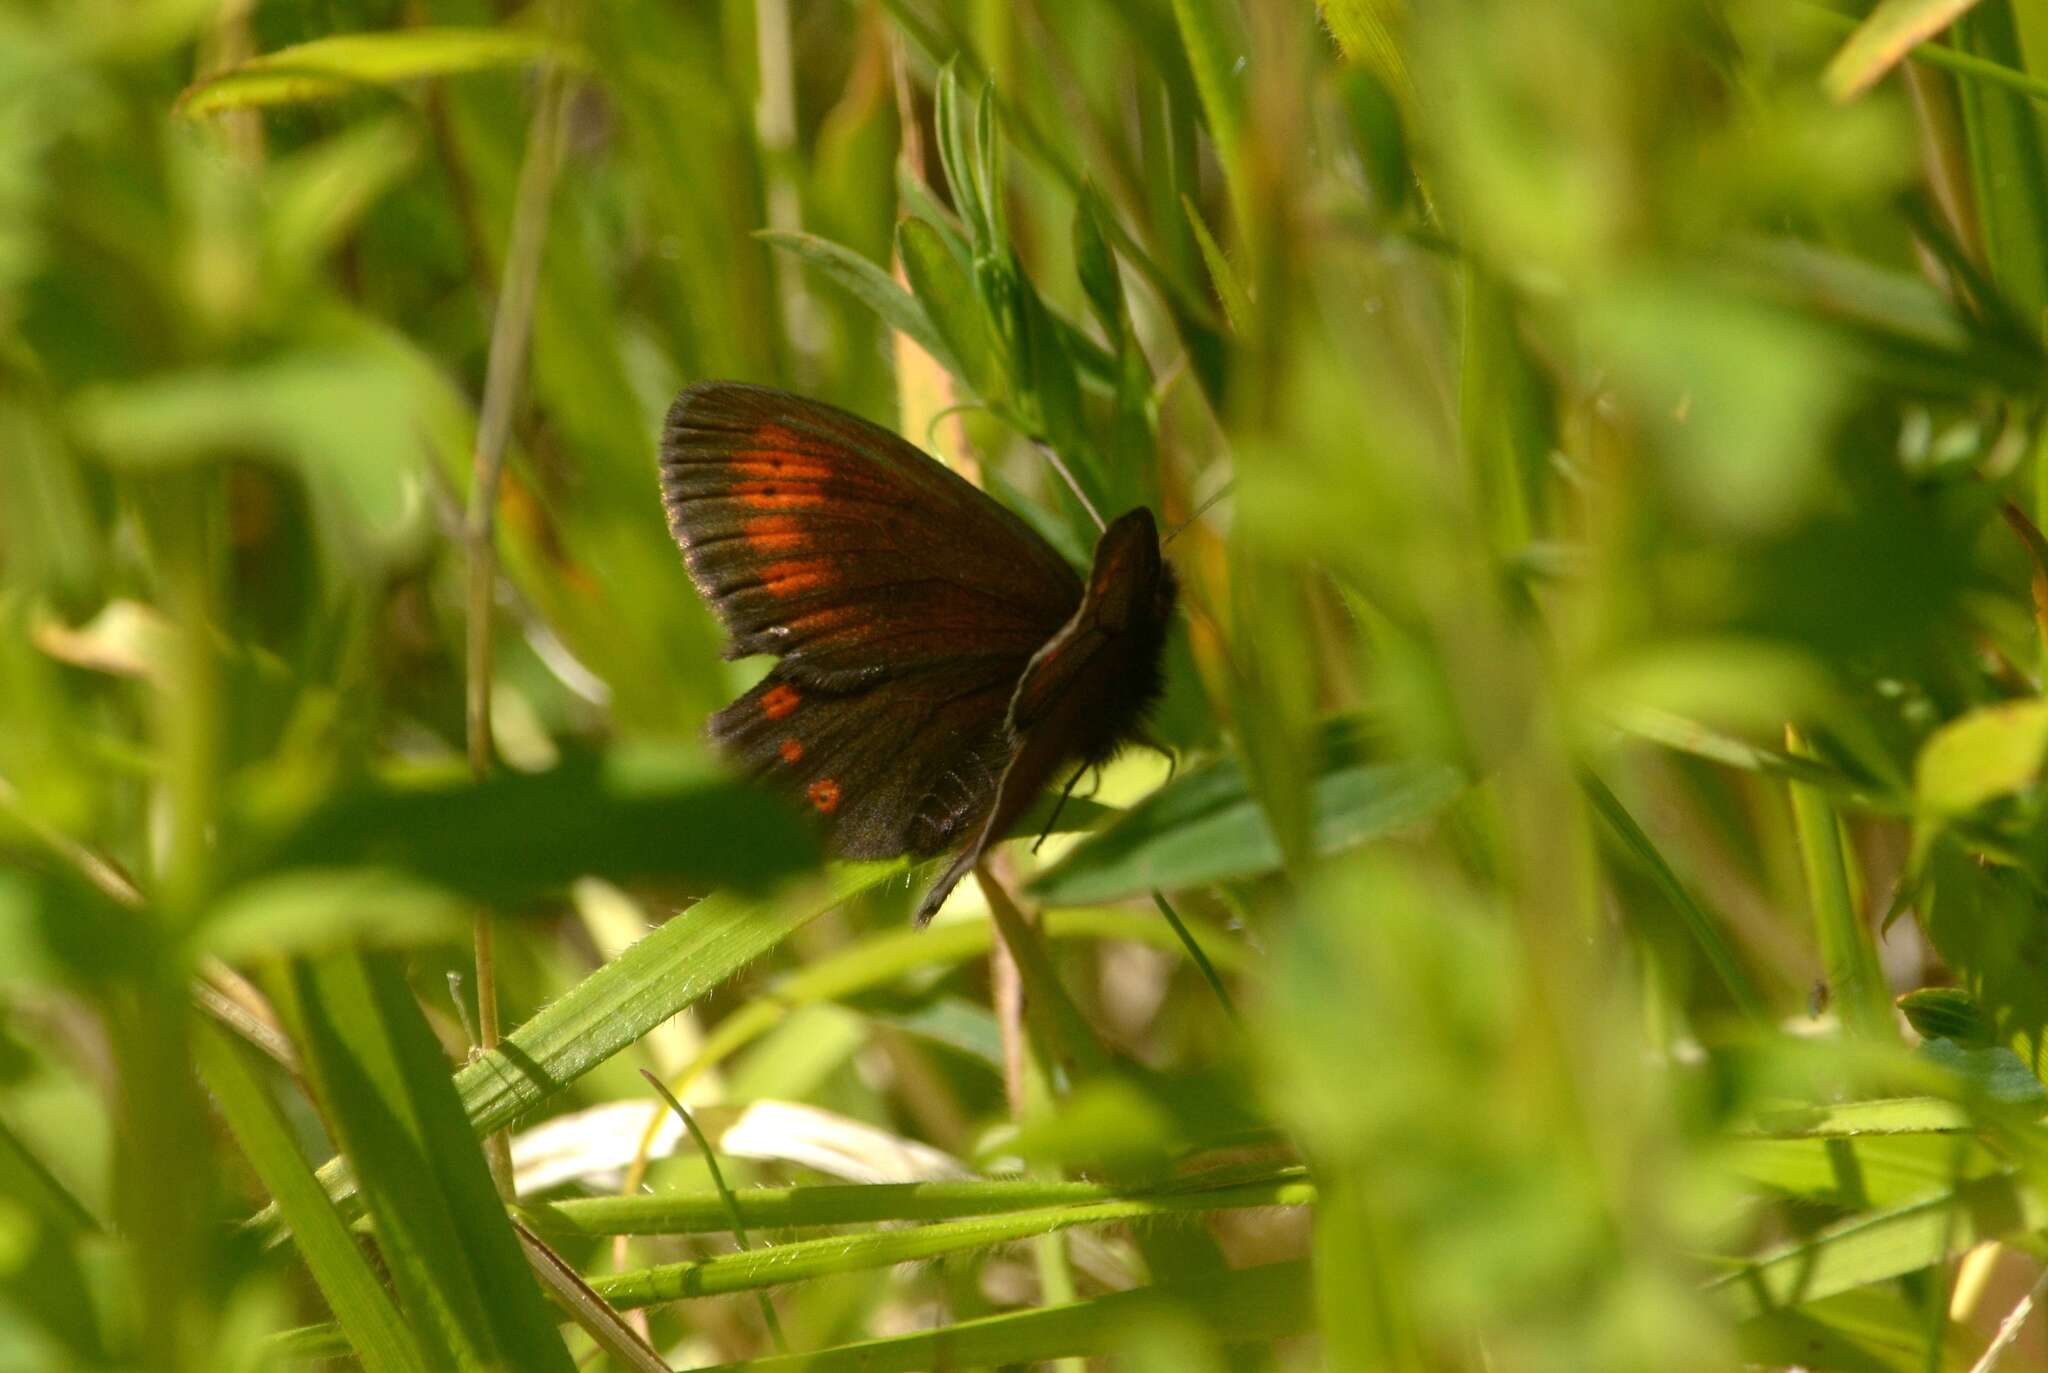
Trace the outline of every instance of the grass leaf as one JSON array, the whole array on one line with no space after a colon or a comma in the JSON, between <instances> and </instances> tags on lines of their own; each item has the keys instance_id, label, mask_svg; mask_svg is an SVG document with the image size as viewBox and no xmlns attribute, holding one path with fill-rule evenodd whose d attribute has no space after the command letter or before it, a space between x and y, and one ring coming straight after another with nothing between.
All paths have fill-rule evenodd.
<instances>
[{"instance_id":1,"label":"grass leaf","mask_svg":"<svg viewBox=\"0 0 2048 1373\"><path fill-rule=\"evenodd\" d=\"M391 31L327 36L251 58L189 87L178 97L177 112L190 117L241 109L297 104L326 99L358 89L501 68L525 66L548 58L575 60L575 51L548 34L518 29L419 27Z\"/></svg>"}]
</instances>

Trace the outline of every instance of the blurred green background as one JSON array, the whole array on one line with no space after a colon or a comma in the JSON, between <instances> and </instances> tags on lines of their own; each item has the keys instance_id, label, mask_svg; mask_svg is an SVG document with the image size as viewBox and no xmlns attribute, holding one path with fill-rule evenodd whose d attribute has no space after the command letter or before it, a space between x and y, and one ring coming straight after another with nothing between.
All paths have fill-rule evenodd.
<instances>
[{"instance_id":1,"label":"blurred green background","mask_svg":"<svg viewBox=\"0 0 2048 1373\"><path fill-rule=\"evenodd\" d=\"M1504 1370L2048 1368L2048 1341L2023 1319L2048 1257L2048 832L2042 668L2048 635L2048 11L2016 0L1328 0L706 0L0 0L0 1370L595 1367ZM675 390L708 377L762 381L854 409L938 453L1083 563L1098 510L1157 509L1185 592L1156 731L1176 756L1120 759L1037 854L1017 843L922 936L904 926L927 872L826 861L796 817L722 773L699 730L764 664L728 661L662 523L653 445ZM692 1110L687 1132L636 1069L659 1075Z\"/></svg>"}]
</instances>

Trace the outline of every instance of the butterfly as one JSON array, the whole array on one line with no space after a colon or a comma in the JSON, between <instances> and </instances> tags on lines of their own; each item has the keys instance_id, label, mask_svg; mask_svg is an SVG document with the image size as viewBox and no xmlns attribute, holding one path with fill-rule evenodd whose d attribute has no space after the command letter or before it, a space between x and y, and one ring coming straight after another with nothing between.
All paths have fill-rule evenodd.
<instances>
[{"instance_id":1,"label":"butterfly","mask_svg":"<svg viewBox=\"0 0 2048 1373\"><path fill-rule=\"evenodd\" d=\"M712 716L707 732L743 769L792 795L821 819L829 846L844 858L955 855L915 912L921 927L992 844L1004 838L1066 763L1077 763L1074 780L1141 737L1144 716L1163 690L1162 656L1178 590L1149 509L1123 513L1100 534L1086 580L1016 514L894 433L837 408L773 389L721 380L688 386L669 409L660 445L660 483L668 521L694 583L727 631L726 657L771 654L779 660L759 683Z\"/></svg>"}]
</instances>

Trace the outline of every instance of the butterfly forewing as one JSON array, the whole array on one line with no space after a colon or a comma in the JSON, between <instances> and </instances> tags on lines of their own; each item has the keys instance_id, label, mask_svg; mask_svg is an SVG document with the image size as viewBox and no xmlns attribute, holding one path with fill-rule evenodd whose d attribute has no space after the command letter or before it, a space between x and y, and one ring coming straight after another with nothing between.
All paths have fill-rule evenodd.
<instances>
[{"instance_id":1,"label":"butterfly forewing","mask_svg":"<svg viewBox=\"0 0 2048 1373\"><path fill-rule=\"evenodd\" d=\"M686 389L670 410L660 456L668 519L695 581L730 633L729 654L774 653L791 680L845 687L956 663L962 657L1027 660L1066 619L1081 599L1080 582L1052 548L999 504L892 433L837 409L781 393L732 383L711 383Z\"/></svg>"}]
</instances>

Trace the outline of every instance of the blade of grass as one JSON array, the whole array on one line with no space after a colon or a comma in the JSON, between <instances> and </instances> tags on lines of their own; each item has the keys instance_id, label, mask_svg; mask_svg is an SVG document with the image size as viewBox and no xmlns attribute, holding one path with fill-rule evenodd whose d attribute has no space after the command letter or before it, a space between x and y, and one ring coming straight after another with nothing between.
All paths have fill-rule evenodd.
<instances>
[{"instance_id":1,"label":"blade of grass","mask_svg":"<svg viewBox=\"0 0 2048 1373\"><path fill-rule=\"evenodd\" d=\"M569 1199L529 1204L521 1209L526 1222L543 1234L569 1236L649 1235L723 1232L735 1221L757 1228L780 1229L905 1221L928 1221L1215 1191L1237 1186L1265 1186L1306 1180L1306 1170L1294 1165L1230 1169L1187 1177L1169 1185L1134 1189L1101 1182L1043 1179L747 1188L731 1194L731 1206L722 1195L669 1193Z\"/></svg>"},{"instance_id":2,"label":"blade of grass","mask_svg":"<svg viewBox=\"0 0 2048 1373\"><path fill-rule=\"evenodd\" d=\"M273 1198L298 1250L346 1336L350 1353L368 1373L407 1373L428 1368L408 1326L363 1255L356 1240L294 1143L290 1128L241 1047L213 1027L201 1025L195 1032L195 1054L201 1074L249 1163Z\"/></svg>"},{"instance_id":3,"label":"blade of grass","mask_svg":"<svg viewBox=\"0 0 2048 1373\"><path fill-rule=\"evenodd\" d=\"M1837 101L1849 100L1881 79L1918 45L1935 36L1975 5L1977 0L1882 0L1858 26L1822 73L1822 87Z\"/></svg>"},{"instance_id":4,"label":"blade of grass","mask_svg":"<svg viewBox=\"0 0 2048 1373\"><path fill-rule=\"evenodd\" d=\"M1252 174L1247 162L1252 150L1246 146L1247 111L1241 76L1248 46L1236 0L1173 0L1172 7L1210 134L1214 142L1232 204L1240 244L1259 219L1251 212Z\"/></svg>"},{"instance_id":5,"label":"blade of grass","mask_svg":"<svg viewBox=\"0 0 2048 1373\"><path fill-rule=\"evenodd\" d=\"M1192 200L1184 194L1181 200L1183 210L1233 333L1243 335L1251 325L1253 303L1228 257L1203 220Z\"/></svg>"},{"instance_id":6,"label":"blade of grass","mask_svg":"<svg viewBox=\"0 0 2048 1373\"><path fill-rule=\"evenodd\" d=\"M2035 335L2039 333L2043 309L2048 307L2048 202L2048 150L2041 111L2014 92L1965 81L1959 87L1975 193L1975 207L1991 278ZM1978 5L1955 25L1952 42L1957 50L2017 71L2026 66L2012 10L2005 5Z\"/></svg>"},{"instance_id":7,"label":"blade of grass","mask_svg":"<svg viewBox=\"0 0 2048 1373\"><path fill-rule=\"evenodd\" d=\"M1581 773L1581 782L1595 808L1625 849L1631 853L1677 912L1740 1011L1755 1024L1768 1025L1769 1015L1763 998L1737 956L1721 934L1719 923L1688 891L1651 840L1602 780L1589 771Z\"/></svg>"},{"instance_id":8,"label":"blade of grass","mask_svg":"<svg viewBox=\"0 0 2048 1373\"><path fill-rule=\"evenodd\" d=\"M743 1253L751 1252L752 1247L732 1190L727 1184L711 1143L693 1117L653 1072L643 1069L641 1074L682 1121L706 1166L720 1203L728 1218L735 1245ZM778 1352L787 1353L787 1343L773 1303L765 1291L757 1291L756 1297L765 1325Z\"/></svg>"},{"instance_id":9,"label":"blade of grass","mask_svg":"<svg viewBox=\"0 0 2048 1373\"><path fill-rule=\"evenodd\" d=\"M479 1132L500 1128L562 1089L722 983L827 909L904 873L906 860L835 865L823 890L807 896L759 901L721 892L679 914L595 972L506 1036L498 1048L473 1060L455 1074L454 1084L473 1125ZM346 1161L337 1159L320 1168L321 1181L337 1196L353 1186Z\"/></svg>"},{"instance_id":10,"label":"blade of grass","mask_svg":"<svg viewBox=\"0 0 2048 1373\"><path fill-rule=\"evenodd\" d=\"M1096 1077L1110 1071L1111 1061L1086 1018L1067 994L1048 955L1045 943L984 864L976 864L975 877L989 905L992 919L1019 970L1026 998L1027 1012L1047 1050L1056 1055L1058 1064L1079 1079Z\"/></svg>"},{"instance_id":11,"label":"blade of grass","mask_svg":"<svg viewBox=\"0 0 2048 1373\"><path fill-rule=\"evenodd\" d=\"M879 265L842 245L808 233L772 229L755 231L754 238L792 254L818 270L874 312L885 323L910 337L952 375L963 376L960 364L921 303Z\"/></svg>"},{"instance_id":12,"label":"blade of grass","mask_svg":"<svg viewBox=\"0 0 2048 1373\"><path fill-rule=\"evenodd\" d=\"M719 985L826 910L905 873L907 861L835 864L822 891L799 899L753 900L726 893L716 894L682 912L507 1035L498 1050L483 1055L456 1074L456 1087L478 1129L496 1128L549 1097Z\"/></svg>"},{"instance_id":13,"label":"blade of grass","mask_svg":"<svg viewBox=\"0 0 2048 1373\"><path fill-rule=\"evenodd\" d=\"M1781 1139L1828 1138L1960 1132L1973 1129L1978 1121L1964 1106L1936 1097L1899 1097L1795 1108L1761 1113L1750 1128L1737 1127L1736 1134Z\"/></svg>"},{"instance_id":14,"label":"blade of grass","mask_svg":"<svg viewBox=\"0 0 2048 1373\"><path fill-rule=\"evenodd\" d=\"M572 1373L573 1366L527 1264L448 1075L439 1046L394 961L384 956L342 955L294 967L289 982L298 1039L328 1125L357 1175L387 1264L416 1334L434 1344L424 1351L430 1364L463 1369L512 1368Z\"/></svg>"},{"instance_id":15,"label":"blade of grass","mask_svg":"<svg viewBox=\"0 0 2048 1373\"><path fill-rule=\"evenodd\" d=\"M672 1086L678 1092L804 1006L852 998L865 991L892 985L915 971L964 963L986 956L996 932L989 922L958 921L939 924L925 931L895 930L868 936L840 952L786 976L720 1022ZM1043 937L1055 941L1091 939L1135 941L1165 950L1183 947L1151 917L1111 908L1052 909L1044 914ZM1207 925L1199 930L1200 938L1227 971L1241 971L1248 957L1244 946L1226 932Z\"/></svg>"},{"instance_id":16,"label":"blade of grass","mask_svg":"<svg viewBox=\"0 0 2048 1373\"><path fill-rule=\"evenodd\" d=\"M1298 1180L1270 1184L1023 1212L790 1242L769 1248L662 1266L594 1279L594 1286L612 1303L629 1308L682 1299L744 1291L1026 1241L1075 1227L1134 1222L1207 1211L1312 1205L1316 1194L1310 1182Z\"/></svg>"},{"instance_id":17,"label":"blade of grass","mask_svg":"<svg viewBox=\"0 0 2048 1373\"><path fill-rule=\"evenodd\" d=\"M325 99L355 89L555 60L574 60L575 51L549 34L527 30L413 27L385 32L330 35L257 56L188 87L177 99L175 112L188 116Z\"/></svg>"},{"instance_id":18,"label":"blade of grass","mask_svg":"<svg viewBox=\"0 0 2048 1373\"><path fill-rule=\"evenodd\" d=\"M1117 216L1107 216L1103 227L1117 247L1167 304L1203 390L1215 405L1222 405L1225 377L1223 345L1213 313L1192 288L1162 267ZM884 6L905 34L938 66L956 57L973 76L987 80L987 68L971 46L957 34L940 34L904 0L884 0ZM997 92L996 105L1024 148L1072 195L1081 195L1088 180L1036 126L1029 113Z\"/></svg>"},{"instance_id":19,"label":"blade of grass","mask_svg":"<svg viewBox=\"0 0 2048 1373\"><path fill-rule=\"evenodd\" d=\"M1826 981L1847 1033L1875 1042L1896 1041L1893 1013L1871 931L1856 909L1850 889L1845 842L1835 808L1821 790L1801 781L1789 782L1796 834L1803 861ZM1786 726L1787 753L1794 757L1810 756L1796 729Z\"/></svg>"},{"instance_id":20,"label":"blade of grass","mask_svg":"<svg viewBox=\"0 0 2048 1373\"><path fill-rule=\"evenodd\" d=\"M1155 888L1151 894L1154 903L1168 922L1175 935L1231 1020L1238 1021L1239 1017L1235 1004L1200 944L1162 893Z\"/></svg>"},{"instance_id":21,"label":"blade of grass","mask_svg":"<svg viewBox=\"0 0 2048 1373\"><path fill-rule=\"evenodd\" d=\"M1962 1252L1983 1241L2038 1229L2048 1222L2048 1205L2013 1174L1970 1181L1906 1204L1850 1218L1812 1238L1784 1246L1706 1284L1706 1291L1718 1298L1729 1315L1740 1320L1807 1303L1915 1271Z\"/></svg>"},{"instance_id":22,"label":"blade of grass","mask_svg":"<svg viewBox=\"0 0 2048 1373\"><path fill-rule=\"evenodd\" d=\"M1254 1344L1302 1333L1311 1328L1310 1279L1305 1263L1279 1263L1114 1294L1060 1306L981 1318L940 1328L792 1356L716 1366L699 1373L906 1373L915 1370L1021 1364L1066 1357L1109 1354L1117 1350L1135 1324L1155 1314L1190 1320L1212 1338L1227 1344Z\"/></svg>"},{"instance_id":23,"label":"blade of grass","mask_svg":"<svg viewBox=\"0 0 2048 1373\"><path fill-rule=\"evenodd\" d=\"M1984 84L2000 87L2039 102L2048 103L2048 81L2011 66L1940 44L1924 43L1913 48L1908 55L1909 60L1926 64ZM1797 0L1794 12L1811 21L1845 33L1853 32L1859 22L1855 17L1831 10L1817 0Z\"/></svg>"}]
</instances>

